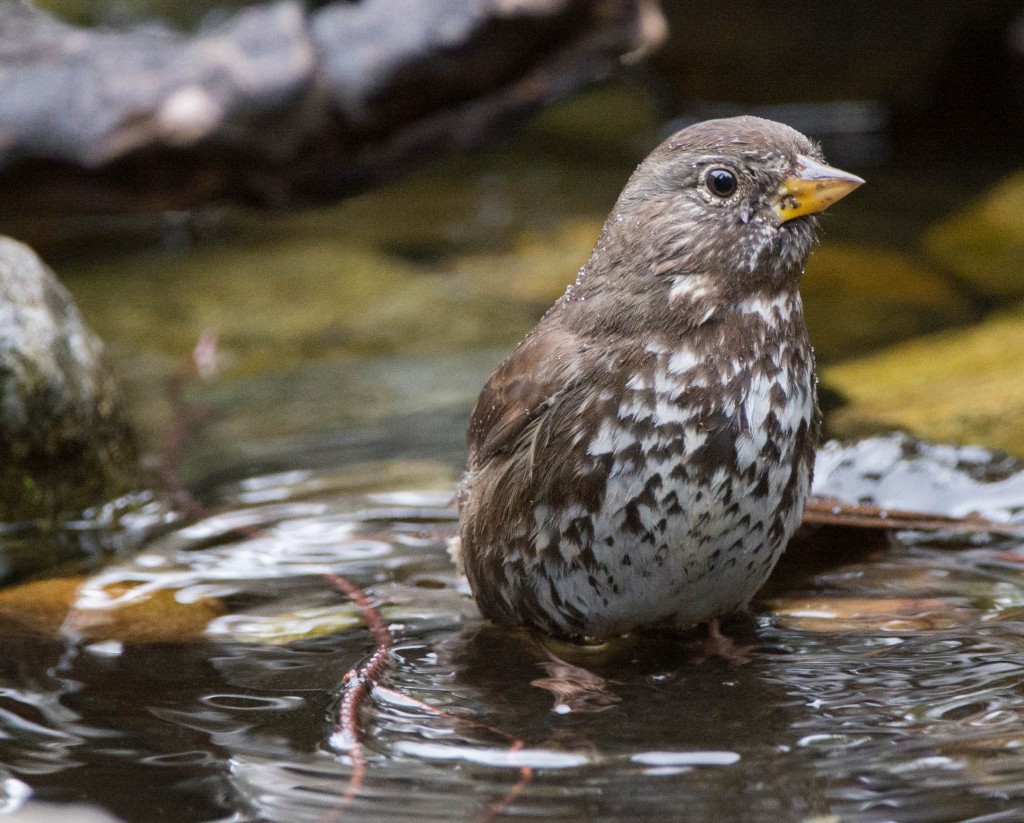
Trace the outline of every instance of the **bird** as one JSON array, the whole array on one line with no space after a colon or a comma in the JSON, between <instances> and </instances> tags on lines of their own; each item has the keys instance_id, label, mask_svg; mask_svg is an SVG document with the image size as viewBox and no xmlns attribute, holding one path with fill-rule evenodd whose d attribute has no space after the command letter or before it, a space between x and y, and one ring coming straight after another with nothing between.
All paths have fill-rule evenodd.
<instances>
[{"instance_id":1,"label":"bird","mask_svg":"<svg viewBox=\"0 0 1024 823\"><path fill-rule=\"evenodd\" d=\"M798 525L810 487L820 426L814 358L798 288L817 233L817 214L862 184L862 178L826 165L819 145L787 125L749 115L698 122L671 135L640 163L625 185L578 277L488 379L473 408L467 430L468 466L456 492L460 524L452 552L484 617L500 625L527 627L570 642L596 642L646 629L681 631L706 623L710 638L720 637L717 618L744 610L768 577Z\"/></svg>"}]
</instances>

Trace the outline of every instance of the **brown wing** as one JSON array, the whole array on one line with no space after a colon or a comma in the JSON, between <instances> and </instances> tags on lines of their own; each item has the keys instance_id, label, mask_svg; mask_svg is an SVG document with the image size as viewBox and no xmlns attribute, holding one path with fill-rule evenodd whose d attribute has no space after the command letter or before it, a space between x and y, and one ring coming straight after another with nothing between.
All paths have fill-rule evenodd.
<instances>
[{"instance_id":1,"label":"brown wing","mask_svg":"<svg viewBox=\"0 0 1024 823\"><path fill-rule=\"evenodd\" d=\"M557 397L577 384L586 372L586 364L592 356L592 349L574 334L563 329L540 327L520 344L510 357L493 372L477 400L471 416L467 436L469 451L469 470L474 471L493 456L509 448L528 425L542 415Z\"/></svg>"}]
</instances>

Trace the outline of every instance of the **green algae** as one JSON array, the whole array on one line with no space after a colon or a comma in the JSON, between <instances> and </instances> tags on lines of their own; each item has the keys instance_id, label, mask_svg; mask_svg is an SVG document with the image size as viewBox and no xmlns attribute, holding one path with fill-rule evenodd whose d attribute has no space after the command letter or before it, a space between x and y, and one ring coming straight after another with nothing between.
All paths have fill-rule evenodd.
<instances>
[{"instance_id":1,"label":"green algae","mask_svg":"<svg viewBox=\"0 0 1024 823\"><path fill-rule=\"evenodd\" d=\"M830 243L813 252L801 288L806 306L806 319L811 339L821 362L835 362L908 337L977 319L970 301L950 284L949 279L897 251L840 243Z\"/></svg>"},{"instance_id":2,"label":"green algae","mask_svg":"<svg viewBox=\"0 0 1024 823\"><path fill-rule=\"evenodd\" d=\"M1024 456L1024 310L1018 308L966 329L945 331L898 344L871 355L824 369L823 380L846 398L847 404L829 416L830 430L838 436L853 437L890 429L901 429L931 440L978 444Z\"/></svg>"},{"instance_id":3,"label":"green algae","mask_svg":"<svg viewBox=\"0 0 1024 823\"><path fill-rule=\"evenodd\" d=\"M1024 170L1018 170L1000 182L962 212L934 226L925 233L923 243L925 250L936 263L949 269L983 295L1000 300L1024 296Z\"/></svg>"}]
</instances>

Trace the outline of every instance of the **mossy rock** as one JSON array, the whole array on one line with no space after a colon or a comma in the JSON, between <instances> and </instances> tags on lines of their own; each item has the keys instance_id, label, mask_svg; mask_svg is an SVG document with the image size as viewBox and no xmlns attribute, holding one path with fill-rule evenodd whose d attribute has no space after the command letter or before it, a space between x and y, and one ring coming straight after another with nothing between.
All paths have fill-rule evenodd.
<instances>
[{"instance_id":1,"label":"mossy rock","mask_svg":"<svg viewBox=\"0 0 1024 823\"><path fill-rule=\"evenodd\" d=\"M971 284L979 293L998 299L1024 297L1024 170L1019 170L1005 179L961 213L931 228L924 237L924 246L931 259Z\"/></svg>"},{"instance_id":2,"label":"mossy rock","mask_svg":"<svg viewBox=\"0 0 1024 823\"><path fill-rule=\"evenodd\" d=\"M579 269L588 260L601 228L601 220L572 219L549 231L542 232L534 230L525 231L517 237L512 250L498 253L465 256L456 263L457 270L466 276L467 286L473 293L489 298L535 305L538 311L544 311L565 292L567 286L575 280Z\"/></svg>"},{"instance_id":3,"label":"mossy rock","mask_svg":"<svg viewBox=\"0 0 1024 823\"><path fill-rule=\"evenodd\" d=\"M216 330L218 339L218 382L288 372L305 362L392 355L407 351L436 356L478 347L510 347L535 321L539 311L532 293L513 301L473 289L473 271L440 267L427 274L410 263L372 250L347 245L343 238L315 243L269 242L249 247L235 244L197 250L183 257L156 259L139 256L127 268L123 261L78 268L74 288L83 310L106 337L132 347L132 362L121 367L146 443L153 449L169 419L163 387L152 375L174 371L176 364L166 353L177 351L183 360L205 328ZM108 297L118 291L134 296L130 308ZM576 276L572 267L562 272L562 287Z\"/></svg>"},{"instance_id":4,"label":"mossy rock","mask_svg":"<svg viewBox=\"0 0 1024 823\"><path fill-rule=\"evenodd\" d=\"M973 320L976 313L969 300L940 275L899 252L831 242L816 250L810 260L801 287L806 306L806 318L811 339L822 363L839 360L906 338Z\"/></svg>"},{"instance_id":5,"label":"mossy rock","mask_svg":"<svg viewBox=\"0 0 1024 823\"><path fill-rule=\"evenodd\" d=\"M847 404L833 412L828 419L831 434L840 437L852 437L894 429L904 430L930 440L977 444L1024 456L1024 308L996 316L975 327L938 333L896 345L876 354L824 369L823 380L846 397Z\"/></svg>"},{"instance_id":6,"label":"mossy rock","mask_svg":"<svg viewBox=\"0 0 1024 823\"><path fill-rule=\"evenodd\" d=\"M0 519L9 521L73 516L90 506L111 499L131 487L137 465L133 433L122 408L116 386L103 358L102 343L85 325L67 290L27 246L0 236Z\"/></svg>"}]
</instances>

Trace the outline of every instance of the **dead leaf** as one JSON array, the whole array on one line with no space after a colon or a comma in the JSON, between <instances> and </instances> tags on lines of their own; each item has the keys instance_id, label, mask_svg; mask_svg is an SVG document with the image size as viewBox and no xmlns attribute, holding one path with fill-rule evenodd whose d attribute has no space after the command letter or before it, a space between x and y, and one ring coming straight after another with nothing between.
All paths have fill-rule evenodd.
<instances>
[{"instance_id":1,"label":"dead leaf","mask_svg":"<svg viewBox=\"0 0 1024 823\"><path fill-rule=\"evenodd\" d=\"M126 643L178 643L202 640L208 622L225 613L223 605L214 598L198 598L189 602L180 602L174 589L158 589L136 599L123 600L122 596L134 587L130 582L109 585L98 591L110 597L112 604L109 608L90 606L83 609L79 603L79 592L89 578L73 577L35 581L0 591L0 621L31 632L52 636L70 635L79 636L89 641L113 640Z\"/></svg>"},{"instance_id":2,"label":"dead leaf","mask_svg":"<svg viewBox=\"0 0 1024 823\"><path fill-rule=\"evenodd\" d=\"M782 627L803 631L827 633L845 631L872 632L879 631L906 632L947 629L963 625L977 618L977 612L962 605L960 601L938 598L838 598L776 599L768 604Z\"/></svg>"}]
</instances>

